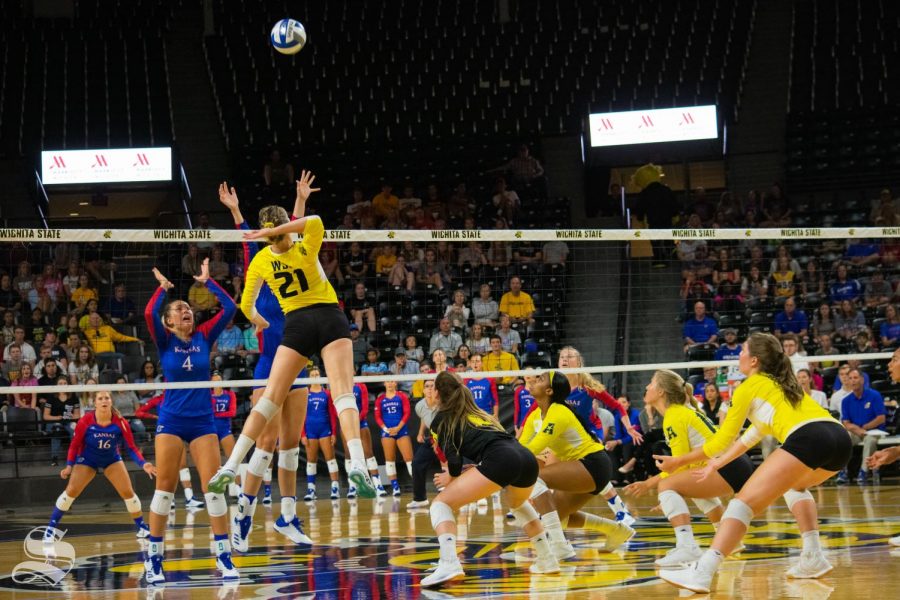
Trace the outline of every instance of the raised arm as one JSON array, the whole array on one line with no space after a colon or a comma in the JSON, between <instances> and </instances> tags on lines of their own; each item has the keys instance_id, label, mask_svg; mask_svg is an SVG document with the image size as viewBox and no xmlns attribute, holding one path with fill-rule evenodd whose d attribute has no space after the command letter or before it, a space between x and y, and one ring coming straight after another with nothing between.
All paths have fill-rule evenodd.
<instances>
[{"instance_id":1,"label":"raised arm","mask_svg":"<svg viewBox=\"0 0 900 600\"><path fill-rule=\"evenodd\" d=\"M320 188L310 188L316 177L309 171L301 170L301 177L296 183L296 198L292 216L297 220L305 216L306 203L311 193L320 191Z\"/></svg>"},{"instance_id":2,"label":"raised arm","mask_svg":"<svg viewBox=\"0 0 900 600\"><path fill-rule=\"evenodd\" d=\"M160 284L148 302L144 312L145 321L148 327L151 337L159 350L164 349L167 341L168 332L163 325L161 319L161 310L167 299L167 290L174 286L154 267L153 272Z\"/></svg>"}]
</instances>

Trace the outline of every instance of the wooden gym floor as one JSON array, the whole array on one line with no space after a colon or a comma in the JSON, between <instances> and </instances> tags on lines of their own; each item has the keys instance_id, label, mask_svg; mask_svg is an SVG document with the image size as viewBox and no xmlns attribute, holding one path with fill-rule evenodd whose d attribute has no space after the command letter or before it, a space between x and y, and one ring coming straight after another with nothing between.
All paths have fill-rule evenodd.
<instances>
[{"instance_id":1,"label":"wooden gym floor","mask_svg":"<svg viewBox=\"0 0 900 600\"><path fill-rule=\"evenodd\" d=\"M579 553L559 576L529 576L523 554L528 554L520 531L505 522L505 508L471 509L460 515L460 542L467 578L437 591L424 590L417 584L438 554L427 510L410 513L404 507L410 496L382 501L319 501L313 506L298 504L298 511L316 545L310 549L295 548L271 528L280 504L258 508L249 554L235 556L243 578L238 586L222 587L209 554L210 532L205 511L189 514L179 507L166 536L168 585L160 591L147 591L142 581L142 557L131 523L120 500L106 505L77 502L62 523L75 560L67 560L63 549L54 565L69 572L58 585L50 587L25 582L21 568L13 578L15 566L38 557L27 556L24 541L32 528L45 525L51 507L3 507L0 517L0 598L32 599L45 598L140 599L248 598L389 599L501 597L626 599L640 595L641 600L679 597L679 591L657 579L652 561L673 546L673 533L647 499L629 503L640 517L637 534L626 549L608 555L597 551L599 536L569 533ZM887 546L887 536L900 534L900 486L865 487L850 486L842 488L826 487L813 491L819 504L822 537L835 570L820 580L791 582L783 574L800 549L797 531L783 503L756 519L745 541L748 549L737 559L727 560L716 581L713 598L795 598L812 599L864 597L887 598L900 595L900 550ZM707 545L713 531L707 522L695 519L695 531L702 545ZM597 502L587 508L602 516L610 516L605 503Z\"/></svg>"}]
</instances>

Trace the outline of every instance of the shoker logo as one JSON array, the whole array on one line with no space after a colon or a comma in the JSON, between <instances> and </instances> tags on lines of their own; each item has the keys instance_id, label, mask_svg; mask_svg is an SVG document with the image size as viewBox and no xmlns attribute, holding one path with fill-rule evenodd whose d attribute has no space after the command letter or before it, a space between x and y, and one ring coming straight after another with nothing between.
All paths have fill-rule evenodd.
<instances>
[{"instance_id":1,"label":"shoker logo","mask_svg":"<svg viewBox=\"0 0 900 600\"><path fill-rule=\"evenodd\" d=\"M50 169L59 168L63 169L67 168L63 157L58 155L53 155L52 158L53 164L49 167Z\"/></svg>"},{"instance_id":2,"label":"shoker logo","mask_svg":"<svg viewBox=\"0 0 900 600\"><path fill-rule=\"evenodd\" d=\"M24 542L24 551L30 560L23 561L15 566L11 575L13 581L20 584L43 586L56 586L69 572L74 567L76 554L72 545L61 540L66 532L52 527L38 527L30 531Z\"/></svg>"},{"instance_id":3,"label":"shoker logo","mask_svg":"<svg viewBox=\"0 0 900 600\"><path fill-rule=\"evenodd\" d=\"M131 166L150 166L150 161L145 153L136 153L136 162Z\"/></svg>"},{"instance_id":4,"label":"shoker logo","mask_svg":"<svg viewBox=\"0 0 900 600\"><path fill-rule=\"evenodd\" d=\"M106 157L102 154L96 154L94 158L94 162L91 166L91 168L105 168L109 166Z\"/></svg>"}]
</instances>

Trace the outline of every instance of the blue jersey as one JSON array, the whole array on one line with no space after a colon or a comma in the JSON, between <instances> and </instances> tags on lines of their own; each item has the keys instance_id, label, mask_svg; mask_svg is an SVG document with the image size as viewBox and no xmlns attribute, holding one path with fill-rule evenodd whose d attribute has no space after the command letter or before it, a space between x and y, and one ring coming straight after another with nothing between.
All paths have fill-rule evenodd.
<instances>
[{"instance_id":1,"label":"blue jersey","mask_svg":"<svg viewBox=\"0 0 900 600\"><path fill-rule=\"evenodd\" d=\"M465 384L472 393L475 402L478 407L490 415L494 414L494 407L499 404L498 394L496 384L494 380L490 378L482 378L478 379L466 379Z\"/></svg>"},{"instance_id":2,"label":"blue jersey","mask_svg":"<svg viewBox=\"0 0 900 600\"><path fill-rule=\"evenodd\" d=\"M566 403L574 410L574 412L585 420L590 420L593 414L593 399L584 387L580 387L572 390L570 394L566 399Z\"/></svg>"},{"instance_id":3,"label":"blue jersey","mask_svg":"<svg viewBox=\"0 0 900 600\"><path fill-rule=\"evenodd\" d=\"M95 411L90 411L79 419L67 456L67 464L71 466L77 462L84 462L90 466L105 466L122 459L119 455L119 447L123 444L127 447L133 459L139 466L143 466L145 461L135 442L129 426L126 420L114 412L110 423L104 426L97 423ZM85 460L79 461L80 457Z\"/></svg>"},{"instance_id":4,"label":"blue jersey","mask_svg":"<svg viewBox=\"0 0 900 600\"><path fill-rule=\"evenodd\" d=\"M532 409L535 404L535 399L529 390L525 386L521 386L515 390L514 399L514 422L516 428L521 428Z\"/></svg>"},{"instance_id":5,"label":"blue jersey","mask_svg":"<svg viewBox=\"0 0 900 600\"><path fill-rule=\"evenodd\" d=\"M410 414L410 406L409 399L403 392L397 391L394 396L389 397L384 393L380 394L376 400L375 411L376 421L381 429L396 427L402 422L408 422Z\"/></svg>"},{"instance_id":6,"label":"blue jersey","mask_svg":"<svg viewBox=\"0 0 900 600\"><path fill-rule=\"evenodd\" d=\"M307 405L306 420L307 423L313 422L326 423L330 421L330 415L333 410L333 405L331 399L330 394L327 390L323 389L317 392L309 392Z\"/></svg>"},{"instance_id":7,"label":"blue jersey","mask_svg":"<svg viewBox=\"0 0 900 600\"><path fill-rule=\"evenodd\" d=\"M145 319L159 353L163 374L167 382L208 382L210 378L210 348L236 312L236 306L230 295L210 278L206 283L207 288L214 294L222 305L222 309L212 318L198 326L187 342L182 340L163 327L161 312L167 297L165 290L160 286L151 298L145 310ZM160 408L160 420L170 417L187 417L208 416L213 414L209 388L169 389L164 391L164 400Z\"/></svg>"}]
</instances>

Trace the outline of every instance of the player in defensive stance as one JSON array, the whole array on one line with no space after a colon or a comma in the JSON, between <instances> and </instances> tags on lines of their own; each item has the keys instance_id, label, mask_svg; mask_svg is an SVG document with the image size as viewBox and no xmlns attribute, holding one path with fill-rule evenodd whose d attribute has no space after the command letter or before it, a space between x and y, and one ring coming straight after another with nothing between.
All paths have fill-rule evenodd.
<instances>
[{"instance_id":1,"label":"player in defensive stance","mask_svg":"<svg viewBox=\"0 0 900 600\"><path fill-rule=\"evenodd\" d=\"M147 584L162 584L165 580L163 565L164 548L163 537L178 478L184 443L188 443L201 480L205 481L220 465L219 442L209 388L167 389L160 407L155 442L158 472L155 493L150 506L150 542L145 565ZM166 303L166 292L174 286L154 267L153 272L159 286L145 308L145 320L158 351L163 373L167 382L208 382L210 378L210 348L236 312L236 306L230 295L210 278L207 258L203 263L200 275L194 277L216 296L223 308L213 317L196 327L193 310L186 301L176 300ZM236 580L240 576L231 559L231 547L228 537L227 504L223 492L205 490L206 506L214 536L216 566L226 580Z\"/></svg>"},{"instance_id":2,"label":"player in defensive stance","mask_svg":"<svg viewBox=\"0 0 900 600\"><path fill-rule=\"evenodd\" d=\"M522 427L520 442L536 456L550 448L558 460L540 467L540 476L532 497L548 535L556 559L572 558L576 552L563 534L563 521L570 527L580 527L601 532L606 536L605 550L612 551L630 539L636 532L627 524L580 512L581 507L608 487L612 474L612 465L603 445L592 434L586 421L580 418L567 402L571 390L567 378L557 371L549 371L533 378L529 387L536 401L536 408L532 410Z\"/></svg>"},{"instance_id":3,"label":"player in defensive stance","mask_svg":"<svg viewBox=\"0 0 900 600\"><path fill-rule=\"evenodd\" d=\"M130 478L119 453L120 444L125 443L134 461L152 478L156 475L156 468L150 463L145 461L135 442L127 421L112 406L111 394L107 391L99 391L94 394L95 410L87 413L79 420L68 452L67 465L60 473L61 478L69 480L65 490L58 498L48 525L47 540L51 539L55 528L76 499L95 476L100 468L123 500L137 527L137 537L146 538L150 532L142 517L141 501L134 492Z\"/></svg>"},{"instance_id":4,"label":"player in defensive stance","mask_svg":"<svg viewBox=\"0 0 900 600\"><path fill-rule=\"evenodd\" d=\"M434 586L465 575L458 557L456 545L457 524L454 510L505 489L508 503L517 520L531 540L536 553L536 559L529 569L535 574L559 572L560 567L550 547L538 513L527 500L538 477L538 463L536 458L505 431L497 420L477 407L471 393L458 376L449 372L442 372L436 377L435 385L439 399L439 408L430 423L426 423L432 430L436 443L446 456L449 474L453 479L436 497L430 507L431 520L440 544L440 557L436 570L421 581L422 587ZM473 462L474 466L463 471L462 467L463 457Z\"/></svg>"},{"instance_id":5,"label":"player in defensive stance","mask_svg":"<svg viewBox=\"0 0 900 600\"><path fill-rule=\"evenodd\" d=\"M710 548L689 568L681 570L660 570L660 577L671 584L699 593L709 593L712 581L723 559L736 548L745 534L753 517L783 495L796 519L804 541L800 561L788 570L787 575L794 578L818 578L833 568L824 555L819 540L816 503L807 488L821 484L845 467L851 455L852 445L849 435L842 425L809 396L805 394L795 376L791 361L783 351L779 340L770 334L753 333L743 345L739 358L739 368L747 378L734 393L731 406L719 431L701 447L679 458L655 456L661 470L672 472L681 466L709 458L697 478L702 482L742 455L766 435L774 436L782 446L767 457L728 505ZM737 440L741 427L748 418L752 426Z\"/></svg>"},{"instance_id":6,"label":"player in defensive stance","mask_svg":"<svg viewBox=\"0 0 900 600\"><path fill-rule=\"evenodd\" d=\"M703 482L698 482L687 464L672 473L664 472L641 482L636 482L626 487L625 491L638 497L657 486L661 509L675 530L676 546L663 557L655 561L656 565L665 568L682 566L699 559L702 553L693 536L690 513L684 497L692 498L699 509L717 526L724 512L719 496L730 496L740 490L752 474L754 467L749 457L743 455L711 475ZM701 446L715 434L716 428L703 411L693 407L693 387L673 371L661 370L656 372L646 388L644 402L663 417L663 432L673 456L680 457ZM692 466L704 466L704 461Z\"/></svg>"},{"instance_id":7,"label":"player in defensive stance","mask_svg":"<svg viewBox=\"0 0 900 600\"><path fill-rule=\"evenodd\" d=\"M337 296L317 258L326 232L321 218L314 215L290 222L285 210L277 206L263 211L271 217L262 223L274 226L244 235L247 240L268 238L271 244L258 252L247 271L240 307L260 332L270 324L254 307L262 284L266 282L275 294L285 316L284 334L276 354L266 390L249 415L231 457L209 482L210 488L215 491L223 490L234 481L237 468L267 424L281 409L295 376L314 354L321 356L344 434L350 451L351 469L348 475L362 498L375 497L375 490L366 468L364 450L360 439L359 414L352 388L354 368L349 323L339 306ZM303 234L302 241L293 242L290 236L294 233Z\"/></svg>"},{"instance_id":8,"label":"player in defensive stance","mask_svg":"<svg viewBox=\"0 0 900 600\"><path fill-rule=\"evenodd\" d=\"M900 446L896 446L886 449L877 451L870 456L868 465L871 469L875 469L885 465L890 464L900 459ZM888 366L888 370L891 378L894 383L900 383L900 348L894 351ZM900 547L900 535L889 538L888 544Z\"/></svg>"},{"instance_id":9,"label":"player in defensive stance","mask_svg":"<svg viewBox=\"0 0 900 600\"><path fill-rule=\"evenodd\" d=\"M300 430L305 417L308 386L292 384L281 411L270 420L256 441L256 447L244 472L241 493L238 499L238 511L231 523L231 540L235 551L246 552L249 548L249 536L252 526L252 519L259 501L258 496L261 484L265 483L264 505L270 503L271 466L277 442L280 446L278 461L278 478L281 497L281 514L274 524L274 529L297 544L312 544L311 540L303 531L302 523L296 514L296 481L299 462ZM269 379L275 355L283 335L285 318L277 299L267 284L262 283L256 302L256 310L271 325L258 334L260 355L254 370L254 379ZM223 182L219 187L219 200L231 213L236 227L248 231L249 227L240 210L239 201L234 189ZM304 171L296 185L296 196L292 218L304 217L306 204L311 191L312 175ZM259 251L259 243L243 241L244 273L249 269L249 264ZM264 388L254 388L251 398L252 405L256 405L262 396ZM304 364L296 377L307 378L307 372Z\"/></svg>"}]
</instances>

